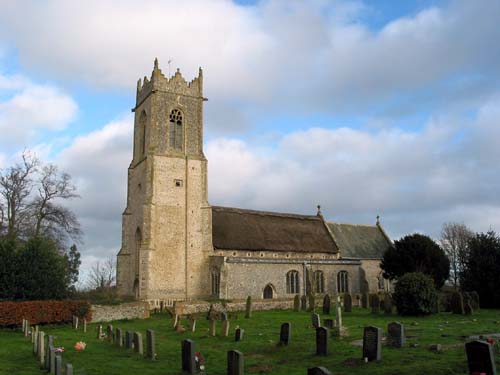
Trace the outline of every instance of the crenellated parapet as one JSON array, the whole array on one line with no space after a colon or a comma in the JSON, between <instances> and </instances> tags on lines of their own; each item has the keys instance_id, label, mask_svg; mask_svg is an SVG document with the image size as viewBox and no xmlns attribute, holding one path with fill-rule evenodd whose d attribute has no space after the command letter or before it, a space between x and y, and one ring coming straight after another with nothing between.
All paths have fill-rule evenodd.
<instances>
[{"instance_id":1,"label":"crenellated parapet","mask_svg":"<svg viewBox=\"0 0 500 375\"><path fill-rule=\"evenodd\" d=\"M166 77L158 66L158 60L155 58L153 71L150 79L146 76L142 79L138 80L137 84L136 105L139 105L151 92L158 91L170 92L172 93L189 96L202 98L203 86L203 73L201 67L199 69L199 75L188 83L183 77L178 68L172 77Z\"/></svg>"}]
</instances>

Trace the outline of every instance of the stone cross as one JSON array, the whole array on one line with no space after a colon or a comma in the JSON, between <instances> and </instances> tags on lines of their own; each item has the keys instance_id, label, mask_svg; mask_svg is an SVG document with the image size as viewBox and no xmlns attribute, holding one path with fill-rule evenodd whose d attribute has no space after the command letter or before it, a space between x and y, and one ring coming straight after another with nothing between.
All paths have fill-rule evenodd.
<instances>
[{"instance_id":1,"label":"stone cross","mask_svg":"<svg viewBox=\"0 0 500 375\"><path fill-rule=\"evenodd\" d=\"M388 324L388 328L387 345L393 347L397 348L401 348L404 346L405 342L405 337L404 328L403 324L396 322L392 322Z\"/></svg>"},{"instance_id":2,"label":"stone cross","mask_svg":"<svg viewBox=\"0 0 500 375\"><path fill-rule=\"evenodd\" d=\"M65 375L73 375L73 368L72 364L66 364L65 369Z\"/></svg>"},{"instance_id":3,"label":"stone cross","mask_svg":"<svg viewBox=\"0 0 500 375\"><path fill-rule=\"evenodd\" d=\"M344 295L344 312L352 312L352 298L351 294L347 293L345 294Z\"/></svg>"},{"instance_id":4,"label":"stone cross","mask_svg":"<svg viewBox=\"0 0 500 375\"><path fill-rule=\"evenodd\" d=\"M227 352L227 374L230 375L243 375L244 373L244 357L242 353L236 350L232 350Z\"/></svg>"},{"instance_id":5,"label":"stone cross","mask_svg":"<svg viewBox=\"0 0 500 375\"><path fill-rule=\"evenodd\" d=\"M311 316L312 324L314 328L317 328L321 326L321 323L319 314L315 313L314 312Z\"/></svg>"},{"instance_id":6,"label":"stone cross","mask_svg":"<svg viewBox=\"0 0 500 375\"><path fill-rule=\"evenodd\" d=\"M242 340L244 335L244 330L240 328L237 328L235 331L235 341L237 342Z\"/></svg>"},{"instance_id":7,"label":"stone cross","mask_svg":"<svg viewBox=\"0 0 500 375\"><path fill-rule=\"evenodd\" d=\"M121 328L116 328L115 337L114 336L115 344L116 346L121 347L123 346L123 332Z\"/></svg>"},{"instance_id":8,"label":"stone cross","mask_svg":"<svg viewBox=\"0 0 500 375\"><path fill-rule=\"evenodd\" d=\"M227 337L229 334L230 324L229 320L223 320L222 322L221 333L223 337Z\"/></svg>"},{"instance_id":9,"label":"stone cross","mask_svg":"<svg viewBox=\"0 0 500 375\"><path fill-rule=\"evenodd\" d=\"M152 360L156 360L156 356L155 347L156 347L155 340L155 334L154 330L148 329L146 332L146 357Z\"/></svg>"},{"instance_id":10,"label":"stone cross","mask_svg":"<svg viewBox=\"0 0 500 375\"><path fill-rule=\"evenodd\" d=\"M280 334L280 339L279 344L282 345L286 346L287 345L290 343L291 335L291 323L287 322L281 325Z\"/></svg>"},{"instance_id":11,"label":"stone cross","mask_svg":"<svg viewBox=\"0 0 500 375\"><path fill-rule=\"evenodd\" d=\"M182 370L190 374L196 374L195 349L195 342L189 339L182 340Z\"/></svg>"},{"instance_id":12,"label":"stone cross","mask_svg":"<svg viewBox=\"0 0 500 375\"><path fill-rule=\"evenodd\" d=\"M469 371L470 374L476 374L496 375L495 358L493 348L488 342L482 341L471 341L473 342L466 343L465 346Z\"/></svg>"},{"instance_id":13,"label":"stone cross","mask_svg":"<svg viewBox=\"0 0 500 375\"><path fill-rule=\"evenodd\" d=\"M329 370L324 367L315 367L313 368L308 368L307 375L332 375L332 374Z\"/></svg>"},{"instance_id":14,"label":"stone cross","mask_svg":"<svg viewBox=\"0 0 500 375\"><path fill-rule=\"evenodd\" d=\"M209 322L209 335L213 337L216 335L216 321L213 319L212 318Z\"/></svg>"},{"instance_id":15,"label":"stone cross","mask_svg":"<svg viewBox=\"0 0 500 375\"><path fill-rule=\"evenodd\" d=\"M363 360L365 357L369 361L381 361L381 329L373 326L369 326L364 328L363 343Z\"/></svg>"},{"instance_id":16,"label":"stone cross","mask_svg":"<svg viewBox=\"0 0 500 375\"><path fill-rule=\"evenodd\" d=\"M143 353L143 345L142 334L138 332L134 332L133 340L134 342L134 351L142 355Z\"/></svg>"},{"instance_id":17,"label":"stone cross","mask_svg":"<svg viewBox=\"0 0 500 375\"><path fill-rule=\"evenodd\" d=\"M323 327L318 327L316 330L316 355L319 355L324 356L328 355L328 342L329 338L328 329Z\"/></svg>"}]
</instances>

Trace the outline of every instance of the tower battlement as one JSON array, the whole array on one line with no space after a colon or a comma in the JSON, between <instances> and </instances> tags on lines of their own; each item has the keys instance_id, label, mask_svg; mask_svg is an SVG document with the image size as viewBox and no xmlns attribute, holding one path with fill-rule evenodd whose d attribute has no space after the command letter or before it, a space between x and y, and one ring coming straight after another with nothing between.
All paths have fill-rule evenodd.
<instances>
[{"instance_id":1,"label":"tower battlement","mask_svg":"<svg viewBox=\"0 0 500 375\"><path fill-rule=\"evenodd\" d=\"M192 97L203 97L203 73L200 66L198 76L189 82L186 81L178 68L172 77L166 77L162 71L158 66L158 61L156 58L154 62L154 66L150 79L146 76L142 79L138 80L137 84L136 103L136 107L141 103L153 92L158 91L169 92Z\"/></svg>"}]
</instances>

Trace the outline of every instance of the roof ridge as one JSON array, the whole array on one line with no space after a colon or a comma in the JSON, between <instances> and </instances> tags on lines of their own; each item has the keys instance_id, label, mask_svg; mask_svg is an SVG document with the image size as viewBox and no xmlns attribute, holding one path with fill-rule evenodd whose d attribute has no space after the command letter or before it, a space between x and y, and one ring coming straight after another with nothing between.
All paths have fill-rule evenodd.
<instances>
[{"instance_id":1,"label":"roof ridge","mask_svg":"<svg viewBox=\"0 0 500 375\"><path fill-rule=\"evenodd\" d=\"M264 216L272 216L288 218L314 220L318 221L322 219L319 216L315 215L296 214L290 213L282 213L278 212L264 211L248 209L232 207L216 206L211 206L212 210L222 210L231 211L236 213L243 214L243 213Z\"/></svg>"},{"instance_id":2,"label":"roof ridge","mask_svg":"<svg viewBox=\"0 0 500 375\"><path fill-rule=\"evenodd\" d=\"M375 223L374 225L368 224L356 224L352 223L340 222L327 221L327 224L332 224L347 225L361 227L365 227L376 228L378 227Z\"/></svg>"}]
</instances>

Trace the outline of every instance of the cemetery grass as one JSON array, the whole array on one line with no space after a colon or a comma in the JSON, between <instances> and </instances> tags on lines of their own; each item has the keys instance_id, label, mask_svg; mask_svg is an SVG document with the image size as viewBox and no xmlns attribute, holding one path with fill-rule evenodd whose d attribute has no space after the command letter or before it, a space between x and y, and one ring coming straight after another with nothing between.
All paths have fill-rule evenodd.
<instances>
[{"instance_id":1,"label":"cemetery grass","mask_svg":"<svg viewBox=\"0 0 500 375\"><path fill-rule=\"evenodd\" d=\"M168 314L157 314L146 320L129 320L112 322L114 329L120 328L124 331L137 331L142 333L146 352L146 329L154 329L156 336L157 361L153 361L103 340L96 340L96 324L89 324L86 334L82 329L73 330L70 325L52 325L40 327L44 332L55 336L55 346L64 346L63 363L73 363L75 375L136 375L181 374L181 341L186 338L194 339L197 351L201 352L206 361L206 374L226 374L227 351L234 349L241 351L245 357L245 374L305 374L308 367L325 366L334 374L456 374L467 374L467 368L463 336L500 332L500 310L482 310L471 316L462 316L443 313L427 317L402 317L382 314L374 315L367 309L353 308L353 313L343 313L344 326L348 327L349 337L341 339L329 339L329 356L321 357L315 355L315 332L311 325L311 313L288 311L253 312L251 319L244 319L244 312L238 314L238 319L230 321L230 337L220 337L221 323L217 321L217 337L208 337L208 322L204 317L197 320L196 333L187 332L179 333L172 328L172 320ZM2 329L0 333L0 374L42 374L32 353L31 341L23 337L21 331ZM386 336L387 324L392 321L404 322L407 338L406 346L400 350L382 346L382 361L365 364L361 359L362 347L352 345L352 341L362 339L363 327L369 325L380 327ZM291 322L291 341L288 347L278 347L280 325L284 322ZM234 330L238 326L245 330L242 342L234 342ZM78 352L72 347L77 341L84 341L87 345L86 351ZM427 346L438 343L443 345L443 352L430 352ZM335 317L320 314L322 320ZM496 363L500 365L499 357L496 353ZM187 329L187 320L182 322ZM416 343L418 347L409 347Z\"/></svg>"}]
</instances>

